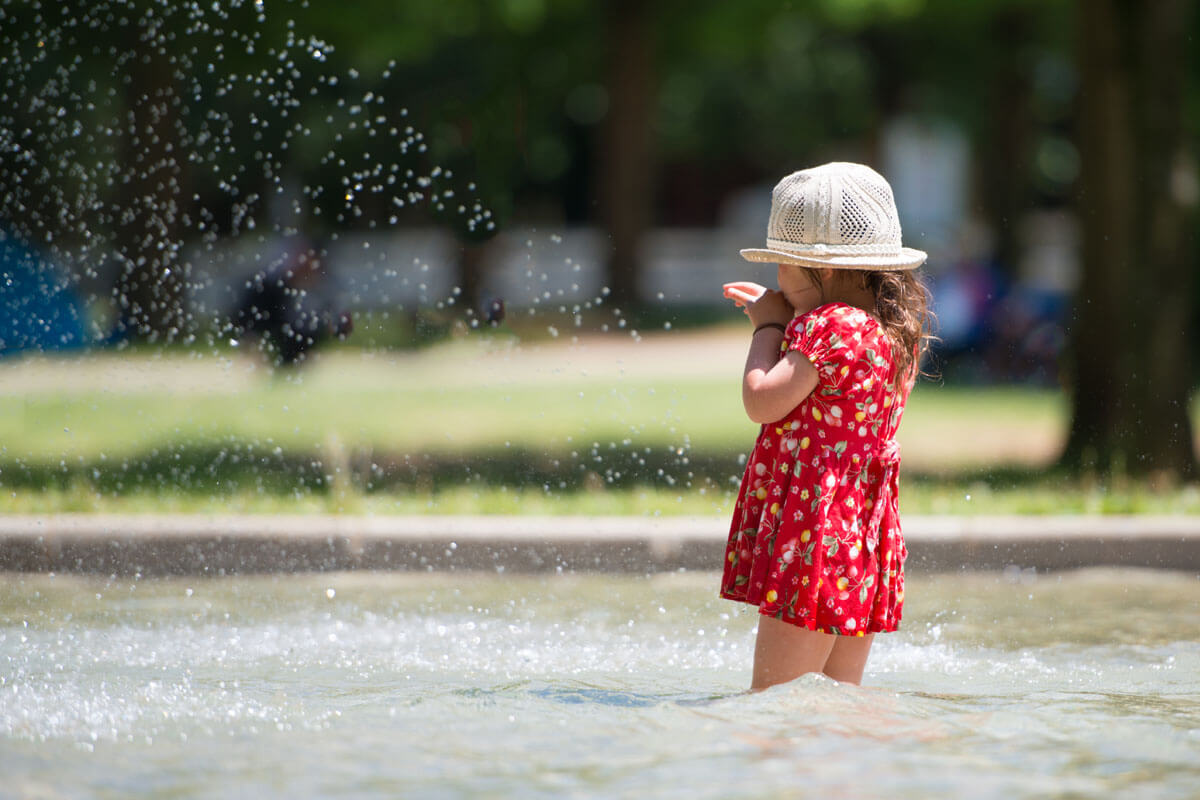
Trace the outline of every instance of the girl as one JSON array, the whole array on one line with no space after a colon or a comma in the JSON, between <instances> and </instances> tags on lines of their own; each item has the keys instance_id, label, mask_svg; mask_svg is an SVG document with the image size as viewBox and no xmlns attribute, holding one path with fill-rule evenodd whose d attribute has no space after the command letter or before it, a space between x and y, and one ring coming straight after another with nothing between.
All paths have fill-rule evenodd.
<instances>
[{"instance_id":1,"label":"girl","mask_svg":"<svg viewBox=\"0 0 1200 800\"><path fill-rule=\"evenodd\" d=\"M759 690L812 671L859 684L875 633L898 629L904 594L903 566L907 553L900 527L897 499L899 449L894 437L928 337L928 293L913 271L925 261L926 253L901 246L900 227L891 188L878 173L860 164L832 163L788 175L774 188L766 248L740 251L747 260L778 263L778 291L748 282L725 283L724 295L744 310L754 326L743 382L743 400L748 417L762 426L742 480L727 545L721 596L755 605L760 610L751 689Z\"/></svg>"}]
</instances>

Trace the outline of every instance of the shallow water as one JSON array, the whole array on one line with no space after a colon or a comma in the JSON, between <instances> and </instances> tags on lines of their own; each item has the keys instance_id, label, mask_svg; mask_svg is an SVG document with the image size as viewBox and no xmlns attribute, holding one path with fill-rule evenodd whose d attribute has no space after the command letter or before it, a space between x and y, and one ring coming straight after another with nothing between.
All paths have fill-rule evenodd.
<instances>
[{"instance_id":1,"label":"shallow water","mask_svg":"<svg viewBox=\"0 0 1200 800\"><path fill-rule=\"evenodd\" d=\"M716 797L745 794L931 797L1125 796L1193 798L1200 789L1200 580L1192 574L1122 570L1052 574L912 575L903 631L878 637L862 688L810 676L760 694L747 694L755 617L748 609L715 598L716 575L498 577L487 575L338 574L217 579L107 580L71 576L7 575L0 586L0 795L31 797L325 796Z\"/></svg>"}]
</instances>

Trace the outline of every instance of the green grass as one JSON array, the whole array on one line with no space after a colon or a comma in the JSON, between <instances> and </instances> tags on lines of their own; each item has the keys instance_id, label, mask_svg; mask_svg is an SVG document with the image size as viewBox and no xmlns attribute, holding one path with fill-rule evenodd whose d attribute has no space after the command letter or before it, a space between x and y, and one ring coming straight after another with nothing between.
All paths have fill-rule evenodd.
<instances>
[{"instance_id":1,"label":"green grass","mask_svg":"<svg viewBox=\"0 0 1200 800\"><path fill-rule=\"evenodd\" d=\"M668 387L638 379L615 386L583 380L543 386L428 387L399 381L380 386L342 388L332 384L294 386L277 380L247 393L175 396L160 392L89 391L66 396L0 397L0 432L8 453L31 457L49 454L65 457L124 456L158 446L253 441L288 448L315 448L337 440L343 447L406 451L465 451L529 443L560 450L590 440L605 442L636 438L654 446L700 439L722 448L753 439L753 426L743 420L728 421L741 403L725 381L677 381Z\"/></svg>"},{"instance_id":2,"label":"green grass","mask_svg":"<svg viewBox=\"0 0 1200 800\"><path fill-rule=\"evenodd\" d=\"M686 448L714 452L747 450L758 429L743 416L736 366L719 376L671 377L614 374L610 370L590 376L553 369L506 375L502 353L494 370L482 377L456 365L462 354L450 348L441 354L412 360L346 358L330 368L271 378L218 358L199 363L183 388L170 382L188 373L188 359L119 361L120 373L107 372L105 359L91 363L96 379L84 385L61 386L70 365L55 365L49 386L0 394L0 441L4 458L40 461L118 459L159 451L244 445L312 454L329 448L388 453L464 453L514 447L549 452L618 447ZM910 402L901 434L908 464L931 471L1000 462L1043 463L1066 423L1061 396L1044 390L1014 389L973 390L921 385ZM146 385L129 379L162 373Z\"/></svg>"},{"instance_id":3,"label":"green grass","mask_svg":"<svg viewBox=\"0 0 1200 800\"><path fill-rule=\"evenodd\" d=\"M412 490L368 492L357 489L310 490L297 493L244 491L225 493L154 492L140 491L105 494L83 480L62 488L6 490L0 495L0 514L92 513L135 514L145 513L262 514L421 515L434 514L566 516L727 516L732 513L735 490L708 487L671 490L645 486L596 490L556 490L515 486L454 486L428 491ZM902 482L902 512L922 515L1185 514L1200 514L1200 492L1193 486L1155 492L1142 484L1115 488L1071 482L1002 486L985 482L911 480Z\"/></svg>"},{"instance_id":4,"label":"green grass","mask_svg":"<svg viewBox=\"0 0 1200 800\"><path fill-rule=\"evenodd\" d=\"M741 412L737 365L715 364L663 370L636 348L613 357L556 343L541 351L498 338L483 347L459 343L407 354L343 352L302 372L272 378L250 360L214 355L142 354L9 363L7 387L0 391L0 513L46 513L62 511L303 513L729 514L744 455L758 430ZM1062 441L1067 411L1059 393L1021 388L982 390L921 385L911 398L901 432L904 462L903 507L906 513L1199 513L1200 503L1193 487L1161 489L1120 481L1105 486L1047 471Z\"/></svg>"}]
</instances>

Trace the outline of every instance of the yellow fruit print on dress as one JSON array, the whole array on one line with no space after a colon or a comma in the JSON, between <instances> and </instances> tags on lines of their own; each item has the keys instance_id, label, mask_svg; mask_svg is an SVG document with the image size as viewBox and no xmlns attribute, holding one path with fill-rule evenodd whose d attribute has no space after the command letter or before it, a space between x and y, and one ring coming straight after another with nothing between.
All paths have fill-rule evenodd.
<instances>
[{"instance_id":1,"label":"yellow fruit print on dress","mask_svg":"<svg viewBox=\"0 0 1200 800\"><path fill-rule=\"evenodd\" d=\"M912 381L895 381L890 343L877 321L859 309L840 303L824 305L791 321L780 352L798 350L817 368L820 383L810 396L781 420L762 427L746 467L730 529L728 553L720 591L723 597L748 603L783 620L811 630L854 636L897 629L902 614L904 544L898 517L896 471L899 462L894 437Z\"/></svg>"}]
</instances>

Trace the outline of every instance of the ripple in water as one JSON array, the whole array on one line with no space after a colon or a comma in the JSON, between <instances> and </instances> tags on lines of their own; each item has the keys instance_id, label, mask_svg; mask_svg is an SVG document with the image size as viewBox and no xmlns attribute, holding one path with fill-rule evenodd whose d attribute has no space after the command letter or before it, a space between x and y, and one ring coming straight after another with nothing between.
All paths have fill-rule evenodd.
<instances>
[{"instance_id":1,"label":"ripple in water","mask_svg":"<svg viewBox=\"0 0 1200 800\"><path fill-rule=\"evenodd\" d=\"M0 729L12 774L32 788L69 776L81 786L118 781L139 792L188 788L218 760L240 788L311 796L336 783L338 793L561 794L720 795L748 786L786 793L852 785L916 797L935 792L1001 797L1063 792L1090 794L1154 787L1156 796L1185 796L1196 783L1200 729L1200 642L1178 634L1200 617L1200 588L1188 576L1130 571L1056 575L1016 589L997 576L914 576L904 632L878 638L864 687L843 686L815 675L757 694L746 694L755 617L714 597L715 575L508 577L357 575L121 582L42 576L12 577L0 597ZM1091 631L1097 618L1123 613L1137 617L1147 643L1132 642L1118 629L1109 645L1073 642L1074 631ZM1054 642L1020 623L1053 613L1060 634ZM1157 630L1143 627L1154 604L1169 597ZM1107 603L1064 606L1065 597L1109 596Z\"/></svg>"}]
</instances>

